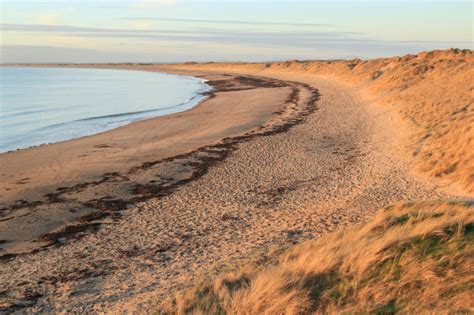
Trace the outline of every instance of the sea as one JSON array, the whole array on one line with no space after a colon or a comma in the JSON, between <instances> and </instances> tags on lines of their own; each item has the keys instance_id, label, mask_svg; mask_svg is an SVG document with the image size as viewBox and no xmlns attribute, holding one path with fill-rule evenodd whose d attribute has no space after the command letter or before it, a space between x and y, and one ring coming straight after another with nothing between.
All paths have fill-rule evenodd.
<instances>
[{"instance_id":1,"label":"sea","mask_svg":"<svg viewBox=\"0 0 474 315\"><path fill-rule=\"evenodd\" d=\"M211 89L203 80L191 77L153 72L109 69L0 67L0 152L4 152L68 140L91 135L106 131L143 119L171 114L190 109L202 100L205 92Z\"/></svg>"}]
</instances>

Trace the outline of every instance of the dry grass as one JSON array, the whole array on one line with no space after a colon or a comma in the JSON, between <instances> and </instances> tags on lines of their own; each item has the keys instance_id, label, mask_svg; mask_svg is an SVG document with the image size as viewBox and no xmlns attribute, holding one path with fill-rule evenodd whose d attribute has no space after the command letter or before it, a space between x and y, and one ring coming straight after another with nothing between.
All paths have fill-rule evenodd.
<instances>
[{"instance_id":1,"label":"dry grass","mask_svg":"<svg viewBox=\"0 0 474 315\"><path fill-rule=\"evenodd\" d=\"M376 59L365 61L360 60L340 61L291 61L266 64L230 63L224 64L216 63L183 66L185 68L235 71L245 71L269 73L286 73L310 75L323 75L358 87L376 99L377 103L397 108L402 115L412 123L414 136L410 148L417 161L417 168L428 175L449 180L457 183L469 193L474 193L474 108L473 101L474 79L474 53L470 50L448 49L398 57Z\"/></svg>"},{"instance_id":2,"label":"dry grass","mask_svg":"<svg viewBox=\"0 0 474 315\"><path fill-rule=\"evenodd\" d=\"M193 314L285 314L330 313L362 314L423 313L455 313L474 312L474 211L472 203L419 202L394 206L383 210L369 223L325 236L294 247L273 264L262 266L249 266L237 272L223 274L210 284L203 284L180 294L163 304L164 313ZM285 74L320 75L341 81L356 87L372 96L378 104L395 107L413 126L410 146L419 170L426 174L457 183L469 193L474 193L474 108L473 101L474 79L474 56L471 50L450 49L391 58L343 61L294 61L265 64L235 63L187 65L183 68L233 72L246 72L271 75Z\"/></svg>"},{"instance_id":3,"label":"dry grass","mask_svg":"<svg viewBox=\"0 0 474 315\"><path fill-rule=\"evenodd\" d=\"M293 314L322 313L373 314L412 313L474 312L474 209L472 203L454 202L447 203L431 202L399 205L384 209L370 222L362 226L356 226L294 247L271 266L250 266L239 271L222 275L213 284L203 285L181 293L164 305L164 313L193 314Z\"/></svg>"}]
</instances>

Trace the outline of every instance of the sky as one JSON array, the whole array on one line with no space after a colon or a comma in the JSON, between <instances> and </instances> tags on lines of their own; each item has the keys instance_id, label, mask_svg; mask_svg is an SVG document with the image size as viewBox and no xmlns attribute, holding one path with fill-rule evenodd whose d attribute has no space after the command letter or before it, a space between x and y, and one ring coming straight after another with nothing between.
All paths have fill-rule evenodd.
<instances>
[{"instance_id":1,"label":"sky","mask_svg":"<svg viewBox=\"0 0 474 315\"><path fill-rule=\"evenodd\" d=\"M135 62L236 61L263 61L286 60L374 58L408 54L427 50L451 48L473 49L473 1L384 0L348 1L334 1L222 0L0 0L1 17L0 22L0 63Z\"/></svg>"}]
</instances>

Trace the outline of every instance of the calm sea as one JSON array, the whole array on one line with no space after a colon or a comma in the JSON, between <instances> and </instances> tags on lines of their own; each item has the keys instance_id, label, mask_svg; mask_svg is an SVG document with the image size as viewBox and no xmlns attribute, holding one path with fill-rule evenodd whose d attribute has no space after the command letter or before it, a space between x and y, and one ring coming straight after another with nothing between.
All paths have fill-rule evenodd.
<instances>
[{"instance_id":1,"label":"calm sea","mask_svg":"<svg viewBox=\"0 0 474 315\"><path fill-rule=\"evenodd\" d=\"M4 152L27 147L73 139L109 130L137 120L174 113L191 108L203 98L202 93L211 89L201 80L190 77L148 72L116 70L56 68L0 68L0 152Z\"/></svg>"}]
</instances>

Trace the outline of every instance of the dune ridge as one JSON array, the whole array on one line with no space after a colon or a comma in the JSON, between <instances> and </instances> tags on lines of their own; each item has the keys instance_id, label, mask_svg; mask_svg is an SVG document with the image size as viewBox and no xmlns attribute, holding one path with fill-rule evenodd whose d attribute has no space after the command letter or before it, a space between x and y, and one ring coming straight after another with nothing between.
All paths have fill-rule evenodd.
<instances>
[{"instance_id":1,"label":"dune ridge","mask_svg":"<svg viewBox=\"0 0 474 315\"><path fill-rule=\"evenodd\" d=\"M177 68L253 72L270 73L287 73L305 75L320 75L341 81L369 94L372 99L379 104L396 108L411 125L413 134L410 145L411 154L416 158L418 170L430 176L448 180L456 183L470 194L474 193L474 122L473 90L474 86L474 56L472 50L447 49L449 50L438 50L400 57L384 58L367 60L301 61L296 60L283 62L265 63L212 63L192 65L172 65L168 68Z\"/></svg>"},{"instance_id":2,"label":"dune ridge","mask_svg":"<svg viewBox=\"0 0 474 315\"><path fill-rule=\"evenodd\" d=\"M309 313L352 314L385 314L425 312L471 312L474 308L472 290L474 266L471 262L474 252L472 234L474 219L472 215L472 199L466 202L444 201L400 203L380 210L377 216L366 224L344 229L293 247L283 254L259 264L251 264L206 280L169 298L156 309L164 313L191 314L225 313L234 314L305 314ZM272 76L298 75L302 78L316 77L328 78L349 85L366 94L368 99L378 104L398 111L408 124L409 142L406 148L414 163L409 164L420 173L452 183L448 185L463 196L470 196L474 191L474 153L473 140L474 112L473 107L474 67L472 51L451 49L443 51L422 52L416 55L369 60L331 61L293 61L262 64L236 63L192 65L193 69L245 73L249 72ZM177 69L184 66L170 66Z\"/></svg>"}]
</instances>

